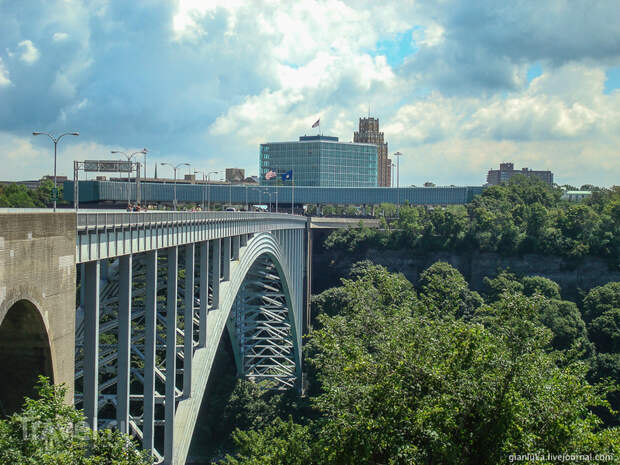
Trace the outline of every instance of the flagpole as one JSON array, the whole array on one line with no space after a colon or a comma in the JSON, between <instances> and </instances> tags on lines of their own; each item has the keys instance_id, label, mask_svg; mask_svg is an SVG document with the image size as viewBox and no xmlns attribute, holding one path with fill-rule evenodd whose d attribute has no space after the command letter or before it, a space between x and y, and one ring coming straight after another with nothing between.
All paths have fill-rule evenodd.
<instances>
[{"instance_id":1,"label":"flagpole","mask_svg":"<svg viewBox=\"0 0 620 465\"><path fill-rule=\"evenodd\" d=\"M292 171L292 201L291 210L291 214L294 215L294 178L294 171Z\"/></svg>"}]
</instances>

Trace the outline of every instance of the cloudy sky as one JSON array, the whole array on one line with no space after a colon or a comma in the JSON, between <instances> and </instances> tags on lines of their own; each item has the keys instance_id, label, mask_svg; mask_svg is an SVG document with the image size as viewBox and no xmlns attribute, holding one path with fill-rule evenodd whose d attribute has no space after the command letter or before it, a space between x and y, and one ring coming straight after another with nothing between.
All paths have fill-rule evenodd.
<instances>
[{"instance_id":1,"label":"cloudy sky","mask_svg":"<svg viewBox=\"0 0 620 465\"><path fill-rule=\"evenodd\" d=\"M53 171L53 150L49 139L30 136L33 130L53 132L80 131L80 137L65 137L59 145L59 174L72 174L72 160L113 158L109 151L148 149L151 176L154 162L190 162L193 168L215 170L236 166L253 175L258 171L258 147L260 142L294 140L300 135L316 133L310 127L320 117L322 133L351 141L360 116L378 116L391 152L401 151L401 185L424 183L481 185L487 170L507 160L519 167L553 170L557 183L611 185L620 183L620 5L619 0L513 0L344 1L334 0L165 0L105 1L0 0L0 179L36 178Z\"/></svg>"}]
</instances>

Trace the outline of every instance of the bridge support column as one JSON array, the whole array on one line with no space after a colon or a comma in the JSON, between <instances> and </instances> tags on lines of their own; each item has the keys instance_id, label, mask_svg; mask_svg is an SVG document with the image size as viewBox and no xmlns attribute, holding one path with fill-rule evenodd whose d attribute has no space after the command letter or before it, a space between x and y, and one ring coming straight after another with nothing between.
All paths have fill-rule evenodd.
<instances>
[{"instance_id":1,"label":"bridge support column","mask_svg":"<svg viewBox=\"0 0 620 465\"><path fill-rule=\"evenodd\" d=\"M240 246L242 247L247 245L248 239L248 234L242 234L240 237Z\"/></svg>"},{"instance_id":2,"label":"bridge support column","mask_svg":"<svg viewBox=\"0 0 620 465\"><path fill-rule=\"evenodd\" d=\"M231 250L231 237L227 237L223 239L223 245L222 250L223 248L222 273L222 278L225 282L230 280L230 272Z\"/></svg>"},{"instance_id":3,"label":"bridge support column","mask_svg":"<svg viewBox=\"0 0 620 465\"><path fill-rule=\"evenodd\" d=\"M85 263L85 272L83 278L83 284L85 288L84 315L84 362L83 401L84 411L88 424L93 430L97 430L98 408L98 377L99 355L99 316L100 310L99 306L100 288L100 265L99 260Z\"/></svg>"},{"instance_id":4,"label":"bridge support column","mask_svg":"<svg viewBox=\"0 0 620 465\"><path fill-rule=\"evenodd\" d=\"M199 322L199 348L206 348L207 324L208 303L209 295L208 297L209 271L209 242L205 241L200 244L200 299Z\"/></svg>"},{"instance_id":5,"label":"bridge support column","mask_svg":"<svg viewBox=\"0 0 620 465\"><path fill-rule=\"evenodd\" d=\"M232 237L232 260L236 260L235 261L239 260L240 246L240 236L237 235Z\"/></svg>"},{"instance_id":6,"label":"bridge support column","mask_svg":"<svg viewBox=\"0 0 620 465\"><path fill-rule=\"evenodd\" d=\"M145 307L145 347L144 374L144 393L143 397L144 407L143 412L143 437L142 444L144 449L151 450L154 448L154 420L155 398L155 369L156 333L157 309L157 296L158 252L155 250L146 254L146 284Z\"/></svg>"},{"instance_id":7,"label":"bridge support column","mask_svg":"<svg viewBox=\"0 0 620 465\"><path fill-rule=\"evenodd\" d=\"M191 396L192 369L193 353L193 338L194 328L193 324L194 304L194 290L195 282L194 274L195 246L193 242L185 247L185 291L184 314L184 323L183 376L183 394L186 399Z\"/></svg>"},{"instance_id":8,"label":"bridge support column","mask_svg":"<svg viewBox=\"0 0 620 465\"><path fill-rule=\"evenodd\" d=\"M176 406L176 344L177 320L178 247L174 246L168 249L167 297L166 336L166 365L165 402L164 452L164 463L167 465L172 465L174 438L174 421Z\"/></svg>"},{"instance_id":9,"label":"bridge support column","mask_svg":"<svg viewBox=\"0 0 620 465\"><path fill-rule=\"evenodd\" d=\"M124 255L119 258L119 298L118 321L118 347L117 370L117 401L116 411L117 425L120 431L128 434L129 410L130 376L131 321L132 287L132 264L133 260L131 255Z\"/></svg>"},{"instance_id":10,"label":"bridge support column","mask_svg":"<svg viewBox=\"0 0 620 465\"><path fill-rule=\"evenodd\" d=\"M212 241L213 245L212 258L212 309L219 308L219 302L221 271L221 239L216 239Z\"/></svg>"}]
</instances>

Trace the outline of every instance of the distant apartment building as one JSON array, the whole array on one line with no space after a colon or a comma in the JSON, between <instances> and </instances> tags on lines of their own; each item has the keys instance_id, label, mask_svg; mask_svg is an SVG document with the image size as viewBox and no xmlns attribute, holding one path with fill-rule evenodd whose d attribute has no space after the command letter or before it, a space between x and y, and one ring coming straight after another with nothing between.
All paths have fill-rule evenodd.
<instances>
[{"instance_id":1,"label":"distant apartment building","mask_svg":"<svg viewBox=\"0 0 620 465\"><path fill-rule=\"evenodd\" d=\"M240 168L226 168L225 171L225 178L227 182L242 182L245 178L245 170Z\"/></svg>"},{"instance_id":2,"label":"distant apartment building","mask_svg":"<svg viewBox=\"0 0 620 465\"><path fill-rule=\"evenodd\" d=\"M377 145L377 181L379 187L391 187L391 159L388 158L388 143L384 141L384 133L379 131L379 118L359 118L359 130L354 132L354 143L368 143Z\"/></svg>"},{"instance_id":3,"label":"distant apartment building","mask_svg":"<svg viewBox=\"0 0 620 465\"><path fill-rule=\"evenodd\" d=\"M487 185L497 185L506 182L514 176L520 174L529 177L535 177L550 185L553 185L553 173L550 171L542 171L532 170L528 168L523 168L520 170L514 170L514 163L501 163L499 170L489 170L487 176Z\"/></svg>"},{"instance_id":4,"label":"distant apartment building","mask_svg":"<svg viewBox=\"0 0 620 465\"><path fill-rule=\"evenodd\" d=\"M259 164L259 181L261 185L291 185L294 180L295 186L342 187L377 187L377 144L339 142L338 137L316 135L318 136L301 136L298 141L264 143L260 145ZM292 171L292 180L282 181L282 175Z\"/></svg>"}]
</instances>

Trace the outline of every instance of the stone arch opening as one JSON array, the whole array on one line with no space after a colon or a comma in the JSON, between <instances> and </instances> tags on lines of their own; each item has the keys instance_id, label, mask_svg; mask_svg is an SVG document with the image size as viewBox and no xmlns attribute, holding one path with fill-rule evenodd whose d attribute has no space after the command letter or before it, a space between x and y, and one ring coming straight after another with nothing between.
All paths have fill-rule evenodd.
<instances>
[{"instance_id":1,"label":"stone arch opening","mask_svg":"<svg viewBox=\"0 0 620 465\"><path fill-rule=\"evenodd\" d=\"M0 324L0 381L0 416L7 416L20 410L25 396L32 397L36 396L35 386L39 375L48 376L53 383L53 374L51 352L47 332L41 316L37 308L30 302L26 300L20 300L11 307Z\"/></svg>"}]
</instances>

